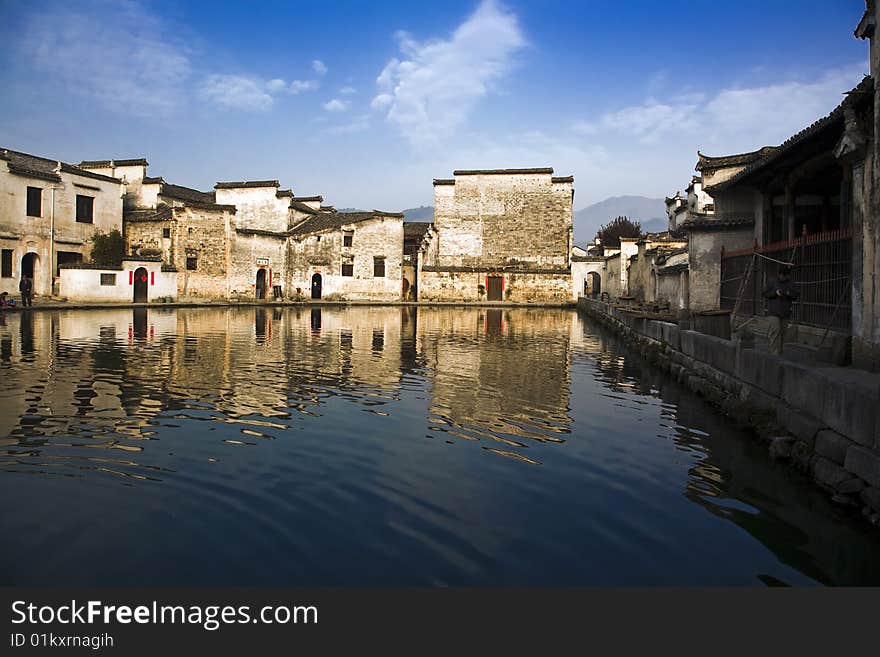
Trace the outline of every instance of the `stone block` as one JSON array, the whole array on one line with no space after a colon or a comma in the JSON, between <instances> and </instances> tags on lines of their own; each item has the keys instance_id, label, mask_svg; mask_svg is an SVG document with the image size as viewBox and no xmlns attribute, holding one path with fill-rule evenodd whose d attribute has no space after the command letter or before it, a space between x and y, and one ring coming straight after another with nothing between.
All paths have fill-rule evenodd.
<instances>
[{"instance_id":1,"label":"stone block","mask_svg":"<svg viewBox=\"0 0 880 657\"><path fill-rule=\"evenodd\" d=\"M813 448L815 439L819 431L825 428L825 424L802 411L793 409L786 405L780 404L777 409L777 420L781 426L794 435L800 440L808 443L811 449Z\"/></svg>"},{"instance_id":2,"label":"stone block","mask_svg":"<svg viewBox=\"0 0 880 657\"><path fill-rule=\"evenodd\" d=\"M870 447L875 446L875 433L877 425L878 409L878 400L872 397L867 390L854 386L842 385L838 382L831 380L826 380L822 417L823 421L830 427L860 444Z\"/></svg>"},{"instance_id":3,"label":"stone block","mask_svg":"<svg viewBox=\"0 0 880 657\"><path fill-rule=\"evenodd\" d=\"M810 461L812 475L815 480L822 485L835 491L839 485L852 478L852 474L839 465L824 457L815 454Z\"/></svg>"},{"instance_id":4,"label":"stone block","mask_svg":"<svg viewBox=\"0 0 880 657\"><path fill-rule=\"evenodd\" d=\"M811 445L803 441L799 440L793 445L791 457L794 464L802 470L806 471L810 468L810 464L813 454Z\"/></svg>"},{"instance_id":5,"label":"stone block","mask_svg":"<svg viewBox=\"0 0 880 657\"><path fill-rule=\"evenodd\" d=\"M692 358L696 358L695 345L695 336L699 335L695 331L684 330L680 332L680 341L681 351L688 356Z\"/></svg>"},{"instance_id":6,"label":"stone block","mask_svg":"<svg viewBox=\"0 0 880 657\"><path fill-rule=\"evenodd\" d=\"M783 397L783 384L784 374L783 361L774 355L748 348L740 348L736 355L736 376L743 381L775 397Z\"/></svg>"},{"instance_id":7,"label":"stone block","mask_svg":"<svg viewBox=\"0 0 880 657\"><path fill-rule=\"evenodd\" d=\"M785 402L797 410L804 411L811 409L820 409L824 408L825 393L829 383L813 369L799 364L781 360L782 374L782 396Z\"/></svg>"},{"instance_id":8,"label":"stone block","mask_svg":"<svg viewBox=\"0 0 880 657\"><path fill-rule=\"evenodd\" d=\"M864 504L865 504L875 511L880 512L880 488L876 487L866 487L861 492L860 497Z\"/></svg>"},{"instance_id":9,"label":"stone block","mask_svg":"<svg viewBox=\"0 0 880 657\"><path fill-rule=\"evenodd\" d=\"M793 448L796 438L792 436L783 436L781 437L775 437L771 439L769 450L770 457L775 460L787 459L791 457Z\"/></svg>"},{"instance_id":10,"label":"stone block","mask_svg":"<svg viewBox=\"0 0 880 657\"><path fill-rule=\"evenodd\" d=\"M646 320L644 325L645 335L650 338L657 341L663 341L662 327L660 322L653 320Z\"/></svg>"},{"instance_id":11,"label":"stone block","mask_svg":"<svg viewBox=\"0 0 880 657\"><path fill-rule=\"evenodd\" d=\"M665 322L660 322L663 341L676 350L680 350L680 343L679 328L676 324Z\"/></svg>"},{"instance_id":12,"label":"stone block","mask_svg":"<svg viewBox=\"0 0 880 657\"><path fill-rule=\"evenodd\" d=\"M867 485L863 480L857 477L853 477L840 483L839 483L836 489L838 493L845 494L853 494L858 493L865 489Z\"/></svg>"},{"instance_id":13,"label":"stone block","mask_svg":"<svg viewBox=\"0 0 880 657\"><path fill-rule=\"evenodd\" d=\"M880 452L875 450L857 445L852 445L847 451L844 467L850 472L860 477L873 487L880 487Z\"/></svg>"},{"instance_id":14,"label":"stone block","mask_svg":"<svg viewBox=\"0 0 880 657\"><path fill-rule=\"evenodd\" d=\"M820 455L840 465L844 464L848 448L855 443L844 436L830 429L823 429L818 432L815 439L815 452Z\"/></svg>"}]
</instances>

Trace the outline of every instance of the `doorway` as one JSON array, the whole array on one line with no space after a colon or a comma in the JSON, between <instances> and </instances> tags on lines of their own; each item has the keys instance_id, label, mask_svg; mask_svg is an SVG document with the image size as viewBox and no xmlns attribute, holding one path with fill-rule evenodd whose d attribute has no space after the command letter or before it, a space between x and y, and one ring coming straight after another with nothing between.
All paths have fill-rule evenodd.
<instances>
[{"instance_id":1,"label":"doorway","mask_svg":"<svg viewBox=\"0 0 880 657\"><path fill-rule=\"evenodd\" d=\"M140 267L135 270L133 283L134 287L134 294L133 299L135 303L146 303L148 298L148 273L145 267Z\"/></svg>"},{"instance_id":2,"label":"doorway","mask_svg":"<svg viewBox=\"0 0 880 657\"><path fill-rule=\"evenodd\" d=\"M502 299L503 278L500 276L489 276L487 279L487 300L492 301L501 301Z\"/></svg>"},{"instance_id":3,"label":"doorway","mask_svg":"<svg viewBox=\"0 0 880 657\"><path fill-rule=\"evenodd\" d=\"M40 288L37 276L40 272L39 265L39 256L35 253L27 253L22 257L21 266L21 277L24 278L26 277L31 279L32 283L32 291L35 295Z\"/></svg>"},{"instance_id":4,"label":"doorway","mask_svg":"<svg viewBox=\"0 0 880 657\"><path fill-rule=\"evenodd\" d=\"M256 279L256 299L260 300L266 298L267 276L266 268L261 268L257 270Z\"/></svg>"},{"instance_id":5,"label":"doorway","mask_svg":"<svg viewBox=\"0 0 880 657\"><path fill-rule=\"evenodd\" d=\"M320 299L322 292L322 277L320 273L315 273L312 278L311 283L311 299Z\"/></svg>"}]
</instances>

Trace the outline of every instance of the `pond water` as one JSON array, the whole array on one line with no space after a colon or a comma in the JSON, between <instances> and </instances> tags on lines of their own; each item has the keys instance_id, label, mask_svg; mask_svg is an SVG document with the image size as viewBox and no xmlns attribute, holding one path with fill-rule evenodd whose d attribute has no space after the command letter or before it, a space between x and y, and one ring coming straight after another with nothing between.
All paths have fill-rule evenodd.
<instances>
[{"instance_id":1,"label":"pond water","mask_svg":"<svg viewBox=\"0 0 880 657\"><path fill-rule=\"evenodd\" d=\"M836 508L812 484L766 458L765 449L694 395L651 368L591 321L572 310L357 307L247 308L7 312L0 327L0 585L494 586L880 584L879 533Z\"/></svg>"}]
</instances>

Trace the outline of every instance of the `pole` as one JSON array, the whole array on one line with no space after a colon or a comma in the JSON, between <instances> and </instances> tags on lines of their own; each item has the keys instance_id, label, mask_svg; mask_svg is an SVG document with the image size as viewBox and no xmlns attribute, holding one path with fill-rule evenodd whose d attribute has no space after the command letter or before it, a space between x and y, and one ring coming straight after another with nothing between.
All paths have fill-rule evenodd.
<instances>
[{"instance_id":1,"label":"pole","mask_svg":"<svg viewBox=\"0 0 880 657\"><path fill-rule=\"evenodd\" d=\"M49 274L50 286L49 295L54 296L55 262L55 196L56 186L52 185L51 190L50 228L50 235Z\"/></svg>"}]
</instances>

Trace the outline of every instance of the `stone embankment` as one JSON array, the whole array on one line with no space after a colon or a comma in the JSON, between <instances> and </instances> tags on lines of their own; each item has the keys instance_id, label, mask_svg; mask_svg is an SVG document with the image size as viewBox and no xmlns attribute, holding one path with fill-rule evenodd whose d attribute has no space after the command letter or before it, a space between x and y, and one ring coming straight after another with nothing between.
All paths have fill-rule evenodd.
<instances>
[{"instance_id":1,"label":"stone embankment","mask_svg":"<svg viewBox=\"0 0 880 657\"><path fill-rule=\"evenodd\" d=\"M651 362L715 405L741 427L749 428L768 443L769 457L786 461L807 474L838 503L859 509L875 526L880 524L880 379L877 375L849 368L808 366L781 358L738 340L729 340L682 328L674 323L654 320L636 312L587 298L580 298L578 308L617 333Z\"/></svg>"}]
</instances>

